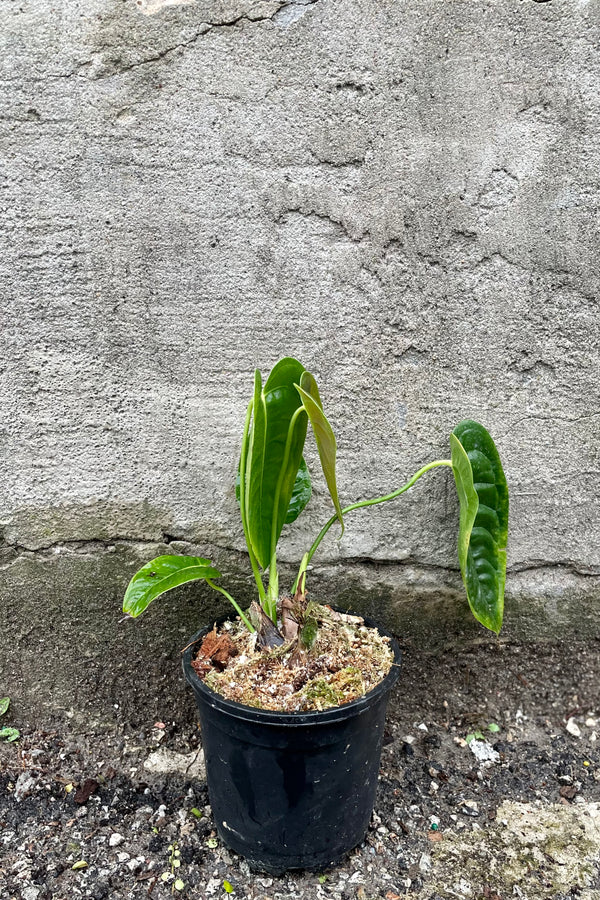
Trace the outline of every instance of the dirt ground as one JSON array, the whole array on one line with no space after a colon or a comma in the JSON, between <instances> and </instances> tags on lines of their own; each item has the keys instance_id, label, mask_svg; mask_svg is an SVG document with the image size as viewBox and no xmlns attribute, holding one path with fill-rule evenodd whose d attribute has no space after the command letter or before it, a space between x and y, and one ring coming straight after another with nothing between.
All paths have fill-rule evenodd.
<instances>
[{"instance_id":1,"label":"dirt ground","mask_svg":"<svg viewBox=\"0 0 600 900\"><path fill-rule=\"evenodd\" d=\"M123 725L117 733L72 733L67 720L56 721L51 731L39 731L9 712L2 724L21 726L21 740L0 746L0 896L17 900L70 900L74 898L222 898L228 895L263 900L318 898L338 900L441 900L449 897L470 900L540 900L600 900L600 641L586 644L538 645L483 644L471 649L430 656L404 647L403 673L390 703L375 810L366 840L342 864L319 873L297 872L278 878L250 871L246 863L221 844L215 835L204 777L200 733L176 722L148 723L142 730Z\"/></svg>"}]
</instances>

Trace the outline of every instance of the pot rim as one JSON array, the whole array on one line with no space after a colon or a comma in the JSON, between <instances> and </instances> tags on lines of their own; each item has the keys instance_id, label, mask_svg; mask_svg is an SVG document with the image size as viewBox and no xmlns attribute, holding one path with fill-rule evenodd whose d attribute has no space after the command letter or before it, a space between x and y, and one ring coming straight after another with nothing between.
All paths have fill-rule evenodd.
<instances>
[{"instance_id":1,"label":"pot rim","mask_svg":"<svg viewBox=\"0 0 600 900\"><path fill-rule=\"evenodd\" d=\"M250 722L295 727L314 725L324 725L362 714L383 695L390 691L399 677L401 664L401 652L397 641L393 635L369 617L362 616L367 627L376 628L382 636L389 637L394 659L389 672L377 685L364 695L346 704L326 709L307 712L299 711L283 712L252 707L228 699L209 688L197 674L191 664L197 645L213 626L207 625L198 630L183 652L182 665L185 678L196 694L200 694L205 702L231 717ZM216 624L220 625L234 616L227 614L216 620ZM331 606L339 612L354 613Z\"/></svg>"}]
</instances>

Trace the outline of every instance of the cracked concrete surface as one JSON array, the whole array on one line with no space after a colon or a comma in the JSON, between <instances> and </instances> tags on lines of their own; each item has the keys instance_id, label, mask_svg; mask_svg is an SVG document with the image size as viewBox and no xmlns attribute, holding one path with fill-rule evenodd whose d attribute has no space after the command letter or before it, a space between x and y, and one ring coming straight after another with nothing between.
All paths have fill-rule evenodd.
<instances>
[{"instance_id":1,"label":"cracked concrete surface","mask_svg":"<svg viewBox=\"0 0 600 900\"><path fill-rule=\"evenodd\" d=\"M507 636L526 638L564 632L596 637L600 593L598 240L600 83L598 7L579 3L411 2L227 0L175 4L156 0L60 0L52 6L36 1L0 6L1 405L0 512L3 621L0 656L1 682L32 700L7 652L16 646L35 669L38 650L25 650L27 634L52 634L61 660L88 639L88 614L104 648L113 646L120 595L134 566L167 544L215 556L242 595L250 590L233 486L243 416L255 365L266 371L283 352L298 355L316 374L339 439L339 482L345 502L391 490L429 459L448 455L447 433L464 416L481 419L497 440L511 487ZM456 503L447 472L435 472L396 505L355 514L342 541L328 537L315 561L313 588L375 613L416 641L473 639L455 564ZM283 538L283 562L297 560L330 511L324 487L316 474L313 502L298 528ZM160 654L177 646L180 622L193 627L192 594L167 600L143 639L161 620ZM201 620L220 604L198 591Z\"/></svg>"}]
</instances>

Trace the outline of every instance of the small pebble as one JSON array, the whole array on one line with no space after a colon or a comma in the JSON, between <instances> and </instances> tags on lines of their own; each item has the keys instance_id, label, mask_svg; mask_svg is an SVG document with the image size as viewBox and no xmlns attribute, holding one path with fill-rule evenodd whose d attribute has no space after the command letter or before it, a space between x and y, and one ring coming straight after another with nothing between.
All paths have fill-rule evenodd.
<instances>
[{"instance_id":1,"label":"small pebble","mask_svg":"<svg viewBox=\"0 0 600 900\"><path fill-rule=\"evenodd\" d=\"M572 716L567 722L566 726L566 730L572 735L576 737L580 737L582 732Z\"/></svg>"}]
</instances>

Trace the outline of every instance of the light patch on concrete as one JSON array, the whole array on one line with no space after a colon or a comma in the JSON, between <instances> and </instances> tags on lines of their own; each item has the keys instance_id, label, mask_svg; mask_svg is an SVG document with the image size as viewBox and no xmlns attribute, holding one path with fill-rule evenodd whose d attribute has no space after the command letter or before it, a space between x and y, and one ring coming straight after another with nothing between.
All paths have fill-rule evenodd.
<instances>
[{"instance_id":1,"label":"light patch on concrete","mask_svg":"<svg viewBox=\"0 0 600 900\"><path fill-rule=\"evenodd\" d=\"M309 7L319 0L290 0L290 2L284 4L279 11L277 11L273 17L273 21L281 27L286 28L293 24L303 17L307 12Z\"/></svg>"},{"instance_id":2,"label":"light patch on concrete","mask_svg":"<svg viewBox=\"0 0 600 900\"><path fill-rule=\"evenodd\" d=\"M584 802L566 806L558 804L542 805L506 801L498 808L496 821L484 830L476 830L466 833L446 833L443 840L433 848L433 866L430 883L444 886L437 888L440 897L480 897L483 891L503 897L517 896L524 900L559 897L577 887L582 900L600 900L600 893L592 888L599 875L600 845L600 803Z\"/></svg>"},{"instance_id":3,"label":"light patch on concrete","mask_svg":"<svg viewBox=\"0 0 600 900\"><path fill-rule=\"evenodd\" d=\"M195 0L135 0L136 5L140 11L145 15L153 15L161 11L163 8L175 6L186 6L195 4Z\"/></svg>"},{"instance_id":4,"label":"light patch on concrete","mask_svg":"<svg viewBox=\"0 0 600 900\"><path fill-rule=\"evenodd\" d=\"M160 775L179 773L191 778L204 779L206 775L203 750L187 754L181 754L164 748L160 748L148 756L143 765L144 769L151 774Z\"/></svg>"}]
</instances>

